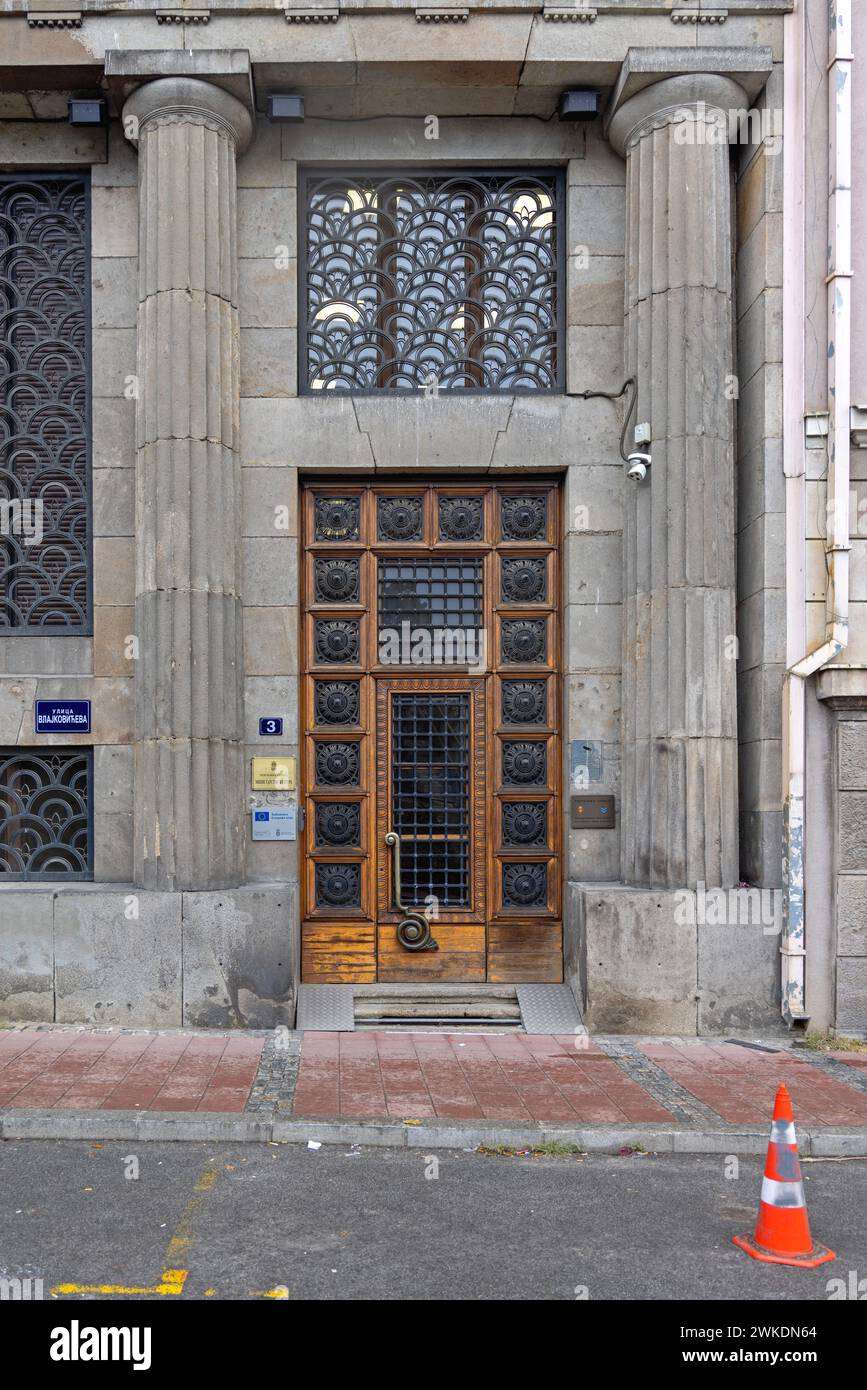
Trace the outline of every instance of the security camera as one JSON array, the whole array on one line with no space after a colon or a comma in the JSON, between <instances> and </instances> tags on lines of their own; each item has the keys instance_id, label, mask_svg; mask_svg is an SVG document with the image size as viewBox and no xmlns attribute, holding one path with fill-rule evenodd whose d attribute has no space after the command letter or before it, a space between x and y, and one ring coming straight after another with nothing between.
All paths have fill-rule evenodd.
<instances>
[{"instance_id":1,"label":"security camera","mask_svg":"<svg viewBox=\"0 0 867 1390\"><path fill-rule=\"evenodd\" d=\"M646 478L647 472L651 464L651 454L643 452L636 452L629 455L627 461L627 477L636 482L642 482Z\"/></svg>"}]
</instances>

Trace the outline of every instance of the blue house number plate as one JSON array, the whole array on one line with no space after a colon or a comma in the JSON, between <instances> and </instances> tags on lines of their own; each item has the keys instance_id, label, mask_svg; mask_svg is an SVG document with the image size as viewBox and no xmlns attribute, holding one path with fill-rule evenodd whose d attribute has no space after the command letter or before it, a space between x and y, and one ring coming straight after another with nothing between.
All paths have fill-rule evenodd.
<instances>
[{"instance_id":1,"label":"blue house number plate","mask_svg":"<svg viewBox=\"0 0 867 1390\"><path fill-rule=\"evenodd\" d=\"M259 735L269 737L282 736L283 732L283 721L282 717L264 717L259 719Z\"/></svg>"}]
</instances>

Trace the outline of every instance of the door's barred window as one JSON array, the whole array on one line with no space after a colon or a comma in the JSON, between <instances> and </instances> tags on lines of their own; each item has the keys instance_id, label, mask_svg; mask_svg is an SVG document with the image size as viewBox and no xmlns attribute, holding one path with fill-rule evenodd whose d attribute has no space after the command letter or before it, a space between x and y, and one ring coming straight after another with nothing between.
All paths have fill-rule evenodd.
<instances>
[{"instance_id":1,"label":"door's barred window","mask_svg":"<svg viewBox=\"0 0 867 1390\"><path fill-rule=\"evenodd\" d=\"M477 630L482 626L482 561L474 558L422 558L379 558L379 621L380 639L384 631L400 630L402 622L409 623L413 631L421 629L430 632L464 629Z\"/></svg>"},{"instance_id":2,"label":"door's barred window","mask_svg":"<svg viewBox=\"0 0 867 1390\"><path fill-rule=\"evenodd\" d=\"M32 750L0 749L0 880L45 879L88 879L92 877L91 795L92 780L92 753L89 749L51 750L39 755Z\"/></svg>"},{"instance_id":3,"label":"door's barred window","mask_svg":"<svg viewBox=\"0 0 867 1390\"><path fill-rule=\"evenodd\" d=\"M480 173L474 170L434 174L310 173L304 181L305 228L302 297L307 342L302 365L302 388L311 391L445 390L552 391L562 387L561 271L564 236L561 175L556 171Z\"/></svg>"},{"instance_id":4,"label":"door's barred window","mask_svg":"<svg viewBox=\"0 0 867 1390\"><path fill-rule=\"evenodd\" d=\"M88 181L83 175L0 175L0 631L90 631L89 574L89 308Z\"/></svg>"},{"instance_id":5,"label":"door's barred window","mask_svg":"<svg viewBox=\"0 0 867 1390\"><path fill-rule=\"evenodd\" d=\"M470 906L470 823L469 768L470 763L469 700L468 694L428 694L394 694L393 699L392 749L393 761L392 824L401 841L401 896L406 905L423 906L431 896L444 906L463 907Z\"/></svg>"}]
</instances>

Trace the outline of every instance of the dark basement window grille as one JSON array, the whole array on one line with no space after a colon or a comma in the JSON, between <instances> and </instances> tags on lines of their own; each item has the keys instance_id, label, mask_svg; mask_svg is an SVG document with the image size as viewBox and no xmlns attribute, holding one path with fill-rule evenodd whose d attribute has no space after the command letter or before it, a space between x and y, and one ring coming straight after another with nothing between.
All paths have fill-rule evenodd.
<instances>
[{"instance_id":1,"label":"dark basement window grille","mask_svg":"<svg viewBox=\"0 0 867 1390\"><path fill-rule=\"evenodd\" d=\"M392 824L401 841L401 899L408 905L423 907L429 897L435 897L441 906L470 907L470 811L469 778L470 738L469 732L470 698L467 693L395 694L392 709Z\"/></svg>"},{"instance_id":2,"label":"dark basement window grille","mask_svg":"<svg viewBox=\"0 0 867 1390\"><path fill-rule=\"evenodd\" d=\"M89 181L83 174L0 174L0 505L0 633L53 632L82 633L91 632L90 521L90 306ZM26 543L33 534L37 503L41 511L42 542Z\"/></svg>"},{"instance_id":3,"label":"dark basement window grille","mask_svg":"<svg viewBox=\"0 0 867 1390\"><path fill-rule=\"evenodd\" d=\"M41 754L17 749L0 749L0 881L92 879L92 750L86 749L67 751L51 750Z\"/></svg>"},{"instance_id":4,"label":"dark basement window grille","mask_svg":"<svg viewBox=\"0 0 867 1390\"><path fill-rule=\"evenodd\" d=\"M310 172L301 179L301 313L305 346L301 369L301 390L312 393L328 391L375 392L384 390L506 392L563 390L563 305L565 225L562 171L550 170L484 172L476 169L432 173L416 169L411 172Z\"/></svg>"}]
</instances>

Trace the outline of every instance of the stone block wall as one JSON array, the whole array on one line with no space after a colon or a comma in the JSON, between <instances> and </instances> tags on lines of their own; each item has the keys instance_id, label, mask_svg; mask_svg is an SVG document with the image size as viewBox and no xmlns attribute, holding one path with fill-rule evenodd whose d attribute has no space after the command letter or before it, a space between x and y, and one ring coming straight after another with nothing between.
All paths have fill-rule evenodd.
<instances>
[{"instance_id":1,"label":"stone block wall","mask_svg":"<svg viewBox=\"0 0 867 1390\"><path fill-rule=\"evenodd\" d=\"M838 714L836 733L837 804L836 915L836 1025L841 1032L862 1037L867 1036L867 715L842 713Z\"/></svg>"}]
</instances>

